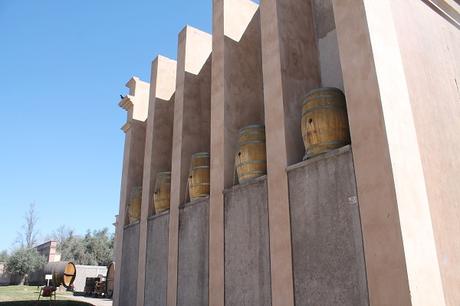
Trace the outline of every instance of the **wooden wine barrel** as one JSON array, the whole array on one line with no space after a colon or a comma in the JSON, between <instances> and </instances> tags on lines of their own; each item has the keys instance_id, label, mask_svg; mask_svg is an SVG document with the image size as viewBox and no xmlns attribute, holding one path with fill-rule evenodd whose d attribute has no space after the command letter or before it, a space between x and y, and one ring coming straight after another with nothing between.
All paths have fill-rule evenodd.
<instances>
[{"instance_id":1,"label":"wooden wine barrel","mask_svg":"<svg viewBox=\"0 0 460 306\"><path fill-rule=\"evenodd\" d=\"M140 220L141 212L142 187L138 186L132 188L130 195L129 201L128 210L129 223L131 224L135 222Z\"/></svg>"},{"instance_id":2,"label":"wooden wine barrel","mask_svg":"<svg viewBox=\"0 0 460 306\"><path fill-rule=\"evenodd\" d=\"M200 152L192 155L191 164L191 169L188 181L189 189L189 195L191 201L208 196L210 192L210 160L209 153L205 152Z\"/></svg>"},{"instance_id":3,"label":"wooden wine barrel","mask_svg":"<svg viewBox=\"0 0 460 306\"><path fill-rule=\"evenodd\" d=\"M238 182L243 183L246 181L266 174L266 154L265 131L265 127L262 125L251 125L241 129L239 133L239 150L236 155L235 162L238 178Z\"/></svg>"},{"instance_id":4,"label":"wooden wine barrel","mask_svg":"<svg viewBox=\"0 0 460 306\"><path fill-rule=\"evenodd\" d=\"M107 268L106 283L106 297L108 298L112 298L114 289L115 268L115 263L113 262L109 264Z\"/></svg>"},{"instance_id":5,"label":"wooden wine barrel","mask_svg":"<svg viewBox=\"0 0 460 306\"><path fill-rule=\"evenodd\" d=\"M302 122L302 134L306 152L305 159L310 158L315 156L346 145L350 143L350 138L345 96L342 91L336 88L319 88L308 93L305 98L303 103Z\"/></svg>"},{"instance_id":6,"label":"wooden wine barrel","mask_svg":"<svg viewBox=\"0 0 460 306\"><path fill-rule=\"evenodd\" d=\"M167 210L170 208L170 201L171 179L171 172L159 172L156 177L155 187L154 192L154 203L155 211L157 214Z\"/></svg>"},{"instance_id":7,"label":"wooden wine barrel","mask_svg":"<svg viewBox=\"0 0 460 306\"><path fill-rule=\"evenodd\" d=\"M75 265L71 262L50 262L45 265L44 270L44 275L51 274L52 276L52 281L54 286L58 287L62 285L68 289L73 283L75 279L76 275L76 269Z\"/></svg>"}]
</instances>

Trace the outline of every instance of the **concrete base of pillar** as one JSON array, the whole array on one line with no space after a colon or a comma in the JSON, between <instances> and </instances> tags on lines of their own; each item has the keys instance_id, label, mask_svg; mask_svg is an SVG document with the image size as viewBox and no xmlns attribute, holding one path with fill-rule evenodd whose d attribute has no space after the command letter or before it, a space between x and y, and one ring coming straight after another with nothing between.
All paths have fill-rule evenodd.
<instances>
[{"instance_id":1,"label":"concrete base of pillar","mask_svg":"<svg viewBox=\"0 0 460 306\"><path fill-rule=\"evenodd\" d=\"M148 218L148 237L147 246L146 267L145 271L146 275L145 282L145 306L149 306L166 305L167 283L168 244L169 234L169 212Z\"/></svg>"},{"instance_id":2,"label":"concrete base of pillar","mask_svg":"<svg viewBox=\"0 0 460 306\"><path fill-rule=\"evenodd\" d=\"M178 266L178 279L177 306L203 305L208 305L208 227L209 205L209 199L206 198L182 205L179 210L179 243Z\"/></svg>"},{"instance_id":3,"label":"concrete base of pillar","mask_svg":"<svg viewBox=\"0 0 460 306\"><path fill-rule=\"evenodd\" d=\"M122 260L120 277L119 306L136 306L137 290L138 268L139 246L139 222L125 227L123 237L122 256Z\"/></svg>"},{"instance_id":4,"label":"concrete base of pillar","mask_svg":"<svg viewBox=\"0 0 460 306\"><path fill-rule=\"evenodd\" d=\"M271 287L268 219L267 194L266 177L264 176L246 184L233 187L225 192L224 216L225 236L225 305L271 305Z\"/></svg>"},{"instance_id":5,"label":"concrete base of pillar","mask_svg":"<svg viewBox=\"0 0 460 306\"><path fill-rule=\"evenodd\" d=\"M368 306L367 286L359 211L351 149L347 146L324 155L298 164L290 167L288 172L291 215L295 301L295 306L337 305L346 306Z\"/></svg>"}]
</instances>

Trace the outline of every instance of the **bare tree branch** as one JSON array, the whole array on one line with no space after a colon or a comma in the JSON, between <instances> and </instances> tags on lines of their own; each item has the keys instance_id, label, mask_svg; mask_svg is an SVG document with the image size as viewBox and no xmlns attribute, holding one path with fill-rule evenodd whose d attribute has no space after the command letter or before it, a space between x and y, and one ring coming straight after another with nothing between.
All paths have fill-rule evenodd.
<instances>
[{"instance_id":1,"label":"bare tree branch","mask_svg":"<svg viewBox=\"0 0 460 306\"><path fill-rule=\"evenodd\" d=\"M25 215L25 223L23 227L24 231L24 239L22 243L22 245L28 248L30 248L34 247L37 242L38 231L36 230L36 226L38 222L38 217L37 213L35 209L35 203L31 203L28 210Z\"/></svg>"}]
</instances>

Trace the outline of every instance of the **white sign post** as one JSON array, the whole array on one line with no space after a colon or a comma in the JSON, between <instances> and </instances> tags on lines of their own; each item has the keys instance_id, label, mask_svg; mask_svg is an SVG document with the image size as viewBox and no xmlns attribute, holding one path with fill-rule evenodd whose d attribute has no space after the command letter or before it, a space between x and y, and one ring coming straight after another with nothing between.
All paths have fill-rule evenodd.
<instances>
[{"instance_id":1,"label":"white sign post","mask_svg":"<svg viewBox=\"0 0 460 306\"><path fill-rule=\"evenodd\" d=\"M47 280L47 286L49 286L49 281L52 280L52 274L46 274L45 276L45 280Z\"/></svg>"}]
</instances>

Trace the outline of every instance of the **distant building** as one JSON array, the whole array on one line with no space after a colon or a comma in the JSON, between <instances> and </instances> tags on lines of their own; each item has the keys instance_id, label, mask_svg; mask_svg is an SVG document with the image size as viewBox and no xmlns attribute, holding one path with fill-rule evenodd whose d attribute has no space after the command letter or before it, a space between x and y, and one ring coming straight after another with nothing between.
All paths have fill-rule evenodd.
<instances>
[{"instance_id":1,"label":"distant building","mask_svg":"<svg viewBox=\"0 0 460 306\"><path fill-rule=\"evenodd\" d=\"M84 292L85 285L86 281L86 278L95 278L100 276L101 275L105 277L107 274L107 267L105 266L100 266L80 265L76 265L76 276L75 280L73 284L75 293L76 292Z\"/></svg>"},{"instance_id":2,"label":"distant building","mask_svg":"<svg viewBox=\"0 0 460 306\"><path fill-rule=\"evenodd\" d=\"M57 251L57 241L49 241L35 247L38 253L46 258L47 262L56 262L61 260L61 256Z\"/></svg>"}]
</instances>

